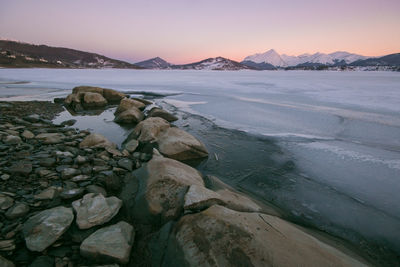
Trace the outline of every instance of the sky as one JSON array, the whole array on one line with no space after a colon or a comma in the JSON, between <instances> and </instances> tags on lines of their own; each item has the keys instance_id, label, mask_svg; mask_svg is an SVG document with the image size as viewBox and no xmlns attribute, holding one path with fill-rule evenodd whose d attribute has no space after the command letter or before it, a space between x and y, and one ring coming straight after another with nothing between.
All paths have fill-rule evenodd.
<instances>
[{"instance_id":1,"label":"sky","mask_svg":"<svg viewBox=\"0 0 400 267\"><path fill-rule=\"evenodd\" d=\"M279 54L297 55L305 53L344 51L370 56L378 56L400 52L400 0L192 0L56 0L0 0L0 37L32 43L71 48L98 53L110 57L135 62L158 56L174 64L190 63L210 57L222 56L239 61L249 55L275 49Z\"/></svg>"}]
</instances>

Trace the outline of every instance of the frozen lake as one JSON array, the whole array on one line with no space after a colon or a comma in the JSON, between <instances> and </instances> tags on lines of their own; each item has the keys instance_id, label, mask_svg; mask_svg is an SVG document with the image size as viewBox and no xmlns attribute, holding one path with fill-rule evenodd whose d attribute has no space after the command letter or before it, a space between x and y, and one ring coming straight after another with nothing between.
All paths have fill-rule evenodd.
<instances>
[{"instance_id":1,"label":"frozen lake","mask_svg":"<svg viewBox=\"0 0 400 267\"><path fill-rule=\"evenodd\" d=\"M357 244L365 239L381 246L386 246L400 255L400 73L388 72L362 72L268 71L259 72L253 71L226 72L216 71L148 71L126 70L66 70L44 69L0 69L0 98L9 100L32 99L40 100L66 96L74 86L83 85L101 86L131 92L155 92L167 95L160 101L184 111L200 115L225 128L245 131L249 136L259 136L278 145L282 151L294 163L293 174L272 176L263 174L263 164L261 160L253 167L255 172L239 182L243 189L262 197L287 211L295 219L345 238ZM249 160L235 156L229 159L229 154L226 160ZM207 134L203 134L203 139L207 140ZM218 149L213 149L214 153L219 153Z\"/></svg>"}]
</instances>

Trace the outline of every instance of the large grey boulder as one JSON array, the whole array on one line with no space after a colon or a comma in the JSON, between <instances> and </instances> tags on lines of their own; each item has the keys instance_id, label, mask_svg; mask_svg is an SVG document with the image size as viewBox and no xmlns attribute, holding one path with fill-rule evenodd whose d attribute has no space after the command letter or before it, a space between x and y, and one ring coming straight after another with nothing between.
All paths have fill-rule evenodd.
<instances>
[{"instance_id":1,"label":"large grey boulder","mask_svg":"<svg viewBox=\"0 0 400 267\"><path fill-rule=\"evenodd\" d=\"M132 124L136 124L143 120L144 119L144 115L139 109L135 107L131 107L131 108L120 113L115 117L114 121L118 123Z\"/></svg>"},{"instance_id":2,"label":"large grey boulder","mask_svg":"<svg viewBox=\"0 0 400 267\"><path fill-rule=\"evenodd\" d=\"M155 117L153 118L148 118L145 120L139 123L134 129L131 135L133 135L127 138L133 138L133 137L137 138L138 141L145 142L150 142L156 140L159 134L170 127L170 124L165 120L161 118Z\"/></svg>"},{"instance_id":3,"label":"large grey boulder","mask_svg":"<svg viewBox=\"0 0 400 267\"><path fill-rule=\"evenodd\" d=\"M80 148L94 148L103 147L101 148L111 147L115 148L116 146L115 144L110 142L107 138L100 134L94 133L91 134L85 137L79 145Z\"/></svg>"},{"instance_id":4,"label":"large grey boulder","mask_svg":"<svg viewBox=\"0 0 400 267\"><path fill-rule=\"evenodd\" d=\"M102 95L98 93L86 92L83 97L83 104L85 108L96 108L103 107L107 105L107 101Z\"/></svg>"},{"instance_id":5,"label":"large grey boulder","mask_svg":"<svg viewBox=\"0 0 400 267\"><path fill-rule=\"evenodd\" d=\"M66 208L61 206L50 209L42 211L35 215L31 217L24 223L23 228L23 234L25 238L27 248L32 251L40 252L44 250L55 242L63 233L67 231L72 222L74 218L73 212L71 208Z\"/></svg>"},{"instance_id":6,"label":"large grey boulder","mask_svg":"<svg viewBox=\"0 0 400 267\"><path fill-rule=\"evenodd\" d=\"M119 105L116 111L115 112L116 115L121 113L125 111L130 109L130 108L134 107L138 109L143 109L145 108L145 104L139 101L133 99L125 98L121 100Z\"/></svg>"},{"instance_id":7,"label":"large grey boulder","mask_svg":"<svg viewBox=\"0 0 400 267\"><path fill-rule=\"evenodd\" d=\"M183 210L184 197L190 185L205 186L201 175L198 171L191 167L175 160L165 158L155 152L152 159L141 168L133 172L139 183L139 189L135 199L134 203L126 203L126 207L132 207L129 212L131 217L135 220L150 224L161 224L179 217Z\"/></svg>"},{"instance_id":8,"label":"large grey boulder","mask_svg":"<svg viewBox=\"0 0 400 267\"><path fill-rule=\"evenodd\" d=\"M123 264L129 263L130 252L134 241L134 231L133 227L129 224L122 221L118 223L107 227L99 229L83 241L80 247L80 251L81 255L90 259L100 262L117 262Z\"/></svg>"},{"instance_id":9,"label":"large grey boulder","mask_svg":"<svg viewBox=\"0 0 400 267\"><path fill-rule=\"evenodd\" d=\"M162 262L162 266L364 266L361 262L347 255L335 248L318 240L314 237L301 230L296 226L277 217L259 213L247 213L234 211L218 205L214 205L210 208L197 214L183 216L175 226L170 235L167 248Z\"/></svg>"},{"instance_id":10,"label":"large grey boulder","mask_svg":"<svg viewBox=\"0 0 400 267\"><path fill-rule=\"evenodd\" d=\"M155 107L151 109L147 115L149 116L147 117L159 117L164 119L169 122L172 122L178 120L178 118L170 113L160 108L156 107Z\"/></svg>"},{"instance_id":11,"label":"large grey boulder","mask_svg":"<svg viewBox=\"0 0 400 267\"><path fill-rule=\"evenodd\" d=\"M190 134L176 127L170 127L164 131L158 136L157 141L159 146L159 150L163 155L173 159L180 160L189 160L203 158L208 156L208 152L203 143L196 138Z\"/></svg>"},{"instance_id":12,"label":"large grey boulder","mask_svg":"<svg viewBox=\"0 0 400 267\"><path fill-rule=\"evenodd\" d=\"M77 215L76 222L80 229L86 229L90 228L94 226L103 224L111 220L118 212L122 205L122 201L116 197L112 197L106 198L101 194L88 193L81 199L74 201L72 205Z\"/></svg>"}]
</instances>

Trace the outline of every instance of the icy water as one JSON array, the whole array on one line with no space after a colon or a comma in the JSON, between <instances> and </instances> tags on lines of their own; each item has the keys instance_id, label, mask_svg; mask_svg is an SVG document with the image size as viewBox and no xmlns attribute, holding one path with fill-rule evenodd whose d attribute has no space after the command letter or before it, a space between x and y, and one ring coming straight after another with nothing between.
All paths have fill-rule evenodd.
<instances>
[{"instance_id":1,"label":"icy water","mask_svg":"<svg viewBox=\"0 0 400 267\"><path fill-rule=\"evenodd\" d=\"M366 72L248 71L232 72L210 71L148 71L126 70L59 70L37 69L0 69L0 99L5 98L12 100L49 99L66 96L75 85L90 85L108 87L136 94L151 92L165 96L155 101L169 110L176 110L182 119L177 123L203 140L210 151L210 158L199 167L204 172L218 175L223 180L281 208L291 220L315 227L350 241L363 250L379 256L392 258L400 253L400 73L386 72ZM77 127L93 129L107 135L115 142L122 142L127 132L112 122L112 111L107 111L99 118L85 116L79 119ZM187 113L199 115L189 117ZM69 115L64 114L60 121Z\"/></svg>"}]
</instances>

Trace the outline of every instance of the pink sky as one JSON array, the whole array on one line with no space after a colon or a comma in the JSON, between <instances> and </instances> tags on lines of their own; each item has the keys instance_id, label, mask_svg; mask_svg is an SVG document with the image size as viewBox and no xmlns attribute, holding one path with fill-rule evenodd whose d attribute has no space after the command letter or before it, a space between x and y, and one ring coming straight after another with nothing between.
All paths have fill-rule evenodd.
<instances>
[{"instance_id":1,"label":"pink sky","mask_svg":"<svg viewBox=\"0 0 400 267\"><path fill-rule=\"evenodd\" d=\"M371 56L377 56L400 52L400 0L263 0L196 0L149 0L145 1L109 0L57 0L0 0L0 37L40 44L66 47L99 53L111 57L134 62L159 56L173 63L187 63L204 59L208 57L222 56L239 61L251 54L263 52L273 48L279 53L294 55L305 53L345 51Z\"/></svg>"}]
</instances>

